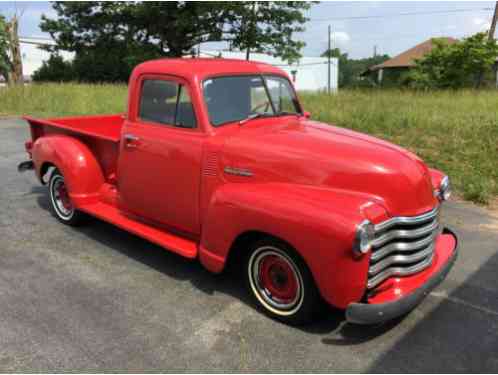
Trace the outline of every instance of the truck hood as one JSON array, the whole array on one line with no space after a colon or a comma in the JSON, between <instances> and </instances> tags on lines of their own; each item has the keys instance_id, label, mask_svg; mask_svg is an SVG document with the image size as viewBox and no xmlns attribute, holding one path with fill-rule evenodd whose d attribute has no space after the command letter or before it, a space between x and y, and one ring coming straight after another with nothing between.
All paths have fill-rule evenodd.
<instances>
[{"instance_id":1,"label":"truck hood","mask_svg":"<svg viewBox=\"0 0 498 375\"><path fill-rule=\"evenodd\" d=\"M402 216L416 215L429 210L437 204L427 166L414 154L398 146L364 134L301 118L284 117L273 119L259 119L243 125L237 133L229 138L225 144L223 155L223 167L250 172L253 176L239 177L224 173L227 179L238 181L250 179L254 182L278 182L317 186L367 194L372 200L384 206L388 214L394 216Z\"/></svg>"}]
</instances>

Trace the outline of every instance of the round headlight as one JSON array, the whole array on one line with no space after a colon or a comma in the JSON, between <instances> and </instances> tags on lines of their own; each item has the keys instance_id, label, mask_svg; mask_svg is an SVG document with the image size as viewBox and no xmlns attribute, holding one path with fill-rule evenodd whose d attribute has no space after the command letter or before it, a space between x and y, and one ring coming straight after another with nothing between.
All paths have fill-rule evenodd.
<instances>
[{"instance_id":1,"label":"round headlight","mask_svg":"<svg viewBox=\"0 0 498 375\"><path fill-rule=\"evenodd\" d=\"M448 176L445 176L441 181L439 189L439 199L443 201L445 201L449 199L451 195L451 186L450 181Z\"/></svg>"},{"instance_id":2,"label":"round headlight","mask_svg":"<svg viewBox=\"0 0 498 375\"><path fill-rule=\"evenodd\" d=\"M356 231L355 242L353 247L353 251L358 255L365 254L369 252L371 248L371 244L374 238L374 225L370 221L366 220L359 224Z\"/></svg>"}]
</instances>

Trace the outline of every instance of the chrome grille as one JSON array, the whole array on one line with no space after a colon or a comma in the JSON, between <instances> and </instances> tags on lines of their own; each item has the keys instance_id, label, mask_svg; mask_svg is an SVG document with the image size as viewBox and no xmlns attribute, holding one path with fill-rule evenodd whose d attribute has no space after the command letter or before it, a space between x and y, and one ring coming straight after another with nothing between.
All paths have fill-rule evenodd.
<instances>
[{"instance_id":1,"label":"chrome grille","mask_svg":"<svg viewBox=\"0 0 498 375\"><path fill-rule=\"evenodd\" d=\"M439 233L439 206L422 215L411 217L395 217L379 224L375 225L375 238L372 244L372 250L369 267L367 288L371 290L390 277L395 276L407 276L418 272L430 266L434 255L435 241Z\"/></svg>"}]
</instances>

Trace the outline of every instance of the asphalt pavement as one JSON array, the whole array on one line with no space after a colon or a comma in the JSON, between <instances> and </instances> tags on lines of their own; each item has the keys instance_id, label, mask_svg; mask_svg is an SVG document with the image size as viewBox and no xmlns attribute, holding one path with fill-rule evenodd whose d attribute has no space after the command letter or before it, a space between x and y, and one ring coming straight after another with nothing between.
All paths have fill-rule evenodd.
<instances>
[{"instance_id":1,"label":"asphalt pavement","mask_svg":"<svg viewBox=\"0 0 498 375\"><path fill-rule=\"evenodd\" d=\"M212 275L196 262L186 260L109 224L95 220L80 228L65 227L50 215L46 188L38 183L32 172L18 174L16 168L18 163L25 160L24 142L29 136L28 126L22 120L0 119L0 372L118 371L123 372L139 371L184 372L200 371L319 372L498 372L498 215L469 203L449 202L443 212L444 221L460 235L460 255L448 278L427 297L423 303L405 318L381 326L365 327L345 324L343 312L331 310L324 319L304 328L293 328L274 321L256 311L246 297L242 285L231 275Z\"/></svg>"}]
</instances>

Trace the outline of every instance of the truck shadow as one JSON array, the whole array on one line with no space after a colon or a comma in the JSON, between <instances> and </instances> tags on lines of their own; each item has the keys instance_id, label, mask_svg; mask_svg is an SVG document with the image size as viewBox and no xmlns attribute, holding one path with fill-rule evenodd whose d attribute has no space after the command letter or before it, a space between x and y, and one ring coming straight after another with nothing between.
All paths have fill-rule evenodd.
<instances>
[{"instance_id":1,"label":"truck shadow","mask_svg":"<svg viewBox=\"0 0 498 375\"><path fill-rule=\"evenodd\" d=\"M176 280L187 280L199 290L208 295L216 293L222 293L232 296L251 308L257 310L244 287L243 282L232 272L224 272L220 274L214 274L208 271L196 260L189 260L119 228L113 225L95 218L89 218L87 223L81 226L71 228L112 250L124 255ZM396 325L398 321L379 326L368 327L349 324L345 320L344 311L326 307L317 321L308 325L294 328L308 333L318 335L328 335L321 342L330 345L354 345L370 340L382 334ZM37 195L37 203L43 210L50 211L50 204L48 195L45 187L37 187L32 189L32 193Z\"/></svg>"},{"instance_id":2,"label":"truck shadow","mask_svg":"<svg viewBox=\"0 0 498 375\"><path fill-rule=\"evenodd\" d=\"M436 289L428 298L438 303L436 307L406 333L388 350L379 356L367 372L372 373L386 372L415 373L449 373L453 372L472 373L498 373L498 278L497 274L498 264L498 247L495 254L489 259L468 279L451 293L447 294Z\"/></svg>"}]
</instances>

